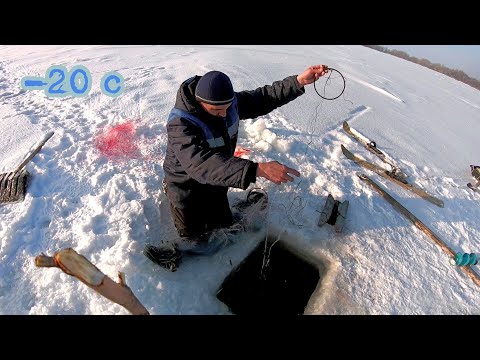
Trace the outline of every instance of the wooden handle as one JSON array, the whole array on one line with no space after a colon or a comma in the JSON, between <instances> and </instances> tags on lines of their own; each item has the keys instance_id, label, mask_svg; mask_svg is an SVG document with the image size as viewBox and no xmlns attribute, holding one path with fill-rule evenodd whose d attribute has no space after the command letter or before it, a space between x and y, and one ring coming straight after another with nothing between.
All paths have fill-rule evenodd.
<instances>
[{"instance_id":1,"label":"wooden handle","mask_svg":"<svg viewBox=\"0 0 480 360\"><path fill-rule=\"evenodd\" d=\"M49 133L48 132L47 136L27 158L19 165L15 171L15 173L19 172L33 157L37 154L48 140L53 136L54 132L53 131Z\"/></svg>"}]
</instances>

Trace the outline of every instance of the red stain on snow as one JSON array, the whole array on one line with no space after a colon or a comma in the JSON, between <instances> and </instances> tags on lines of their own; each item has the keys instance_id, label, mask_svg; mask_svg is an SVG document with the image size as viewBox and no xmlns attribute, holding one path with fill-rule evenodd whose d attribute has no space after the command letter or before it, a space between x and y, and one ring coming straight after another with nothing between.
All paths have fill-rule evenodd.
<instances>
[{"instance_id":1,"label":"red stain on snow","mask_svg":"<svg viewBox=\"0 0 480 360\"><path fill-rule=\"evenodd\" d=\"M236 157L240 157L251 152L251 150L246 148L240 147L242 146L237 146L235 150L234 155Z\"/></svg>"},{"instance_id":2,"label":"red stain on snow","mask_svg":"<svg viewBox=\"0 0 480 360\"><path fill-rule=\"evenodd\" d=\"M95 146L100 153L111 160L120 158L137 159L142 158L142 155L138 146L139 140L135 133L135 126L132 119L125 123L117 125L112 128L102 128L95 139Z\"/></svg>"}]
</instances>

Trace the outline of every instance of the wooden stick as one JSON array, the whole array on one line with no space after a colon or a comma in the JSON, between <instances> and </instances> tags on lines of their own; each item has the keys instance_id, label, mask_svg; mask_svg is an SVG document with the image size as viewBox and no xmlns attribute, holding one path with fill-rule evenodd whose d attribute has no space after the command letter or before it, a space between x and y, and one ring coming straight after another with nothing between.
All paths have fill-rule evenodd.
<instances>
[{"instance_id":1,"label":"wooden stick","mask_svg":"<svg viewBox=\"0 0 480 360\"><path fill-rule=\"evenodd\" d=\"M14 172L14 173L18 173L36 154L40 151L43 146L54 134L53 130L46 135L46 136L41 142L27 158L18 166Z\"/></svg>"},{"instance_id":2,"label":"wooden stick","mask_svg":"<svg viewBox=\"0 0 480 360\"><path fill-rule=\"evenodd\" d=\"M422 222L385 191L377 184L363 173L357 173L360 179L368 184L374 189L384 198L397 210L410 220L415 226L421 230L431 238L449 257L455 257L456 253L443 241L430 229ZM462 266L461 269L465 271L470 278L480 287L480 276L468 266Z\"/></svg>"},{"instance_id":3,"label":"wooden stick","mask_svg":"<svg viewBox=\"0 0 480 360\"><path fill-rule=\"evenodd\" d=\"M85 284L106 298L122 306L134 315L150 315L147 310L135 296L130 288L126 285L124 273L119 272L119 283L116 283L104 274L87 259L70 248L66 248L56 252L52 258L43 254L35 257L35 263L37 267L57 267L69 275L76 277Z\"/></svg>"}]
</instances>

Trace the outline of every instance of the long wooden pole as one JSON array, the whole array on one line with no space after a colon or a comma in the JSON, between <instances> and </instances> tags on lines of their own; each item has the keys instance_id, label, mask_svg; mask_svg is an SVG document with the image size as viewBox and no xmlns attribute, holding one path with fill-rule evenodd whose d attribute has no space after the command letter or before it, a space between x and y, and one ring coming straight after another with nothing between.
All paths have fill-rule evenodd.
<instances>
[{"instance_id":1,"label":"long wooden pole","mask_svg":"<svg viewBox=\"0 0 480 360\"><path fill-rule=\"evenodd\" d=\"M392 205L397 210L414 223L414 225L428 235L447 255L453 258L455 257L456 253L429 228L408 210L386 192L376 183L363 173L357 173L360 179L367 183ZM462 266L461 269L465 271L470 278L480 287L480 276L473 269L468 266Z\"/></svg>"}]
</instances>

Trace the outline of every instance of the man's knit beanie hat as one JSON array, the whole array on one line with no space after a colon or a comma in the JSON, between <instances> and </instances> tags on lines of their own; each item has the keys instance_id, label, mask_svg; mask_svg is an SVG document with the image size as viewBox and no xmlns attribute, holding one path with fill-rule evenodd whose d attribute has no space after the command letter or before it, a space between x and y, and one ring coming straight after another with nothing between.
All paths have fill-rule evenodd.
<instances>
[{"instance_id":1,"label":"man's knit beanie hat","mask_svg":"<svg viewBox=\"0 0 480 360\"><path fill-rule=\"evenodd\" d=\"M198 82L195 92L195 96L198 101L204 102L213 105L223 105L232 102L234 98L234 90L231 81L227 75L219 71L210 71L203 75Z\"/></svg>"}]
</instances>

